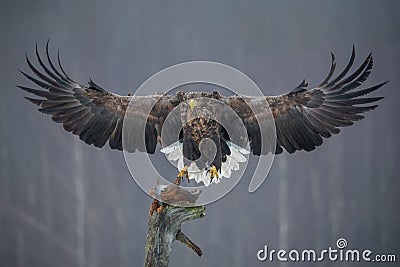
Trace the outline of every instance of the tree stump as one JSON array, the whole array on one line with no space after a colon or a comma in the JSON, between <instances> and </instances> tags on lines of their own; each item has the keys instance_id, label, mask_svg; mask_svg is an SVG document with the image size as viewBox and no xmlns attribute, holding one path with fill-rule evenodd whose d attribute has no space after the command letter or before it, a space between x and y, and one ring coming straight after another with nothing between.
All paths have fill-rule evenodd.
<instances>
[{"instance_id":1,"label":"tree stump","mask_svg":"<svg viewBox=\"0 0 400 267\"><path fill-rule=\"evenodd\" d=\"M177 240L181 242L187 246L200 256L202 255L201 249L188 238L181 230L182 223L204 217L205 207L203 206L193 206L198 197L198 193L194 194L184 191L176 185L165 190L165 187L161 195L161 199L169 198L168 203L171 203L171 196L177 197L176 206L163 203L156 200L153 203L151 207L152 212L149 216L148 225L147 240L145 250L146 253L144 267L150 267L159 266L164 267L168 266L170 255L174 241ZM155 203L160 207L154 210L153 207Z\"/></svg>"}]
</instances>

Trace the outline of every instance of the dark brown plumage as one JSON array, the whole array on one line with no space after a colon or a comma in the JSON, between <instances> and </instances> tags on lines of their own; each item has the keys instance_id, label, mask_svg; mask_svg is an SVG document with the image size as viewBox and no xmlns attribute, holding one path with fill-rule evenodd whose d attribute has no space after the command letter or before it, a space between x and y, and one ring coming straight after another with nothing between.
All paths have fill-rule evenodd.
<instances>
[{"instance_id":1,"label":"dark brown plumage","mask_svg":"<svg viewBox=\"0 0 400 267\"><path fill-rule=\"evenodd\" d=\"M384 97L362 97L384 86L386 82L361 90L355 90L369 77L373 64L373 59L370 53L359 68L346 78L343 78L349 71L354 62L355 56L355 51L353 46L351 58L344 70L337 77L332 78L336 67L335 58L333 54L329 74L316 88L307 89L308 84L304 81L290 92L279 96L267 96L263 98L257 98L237 96L228 98L227 102L241 117L247 128L253 153L257 155L266 154L273 151L262 151L259 143L260 135L255 114L260 120L268 119L272 113L275 123L277 140L275 153L282 153L282 147L290 153L300 150L312 151L323 142L322 137L327 138L340 132L339 127L346 127L351 125L355 122L364 118L361 114L374 109L379 105L373 104ZM270 111L264 108L265 100L269 105ZM248 106L243 102L251 102L252 111Z\"/></svg>"},{"instance_id":2,"label":"dark brown plumage","mask_svg":"<svg viewBox=\"0 0 400 267\"><path fill-rule=\"evenodd\" d=\"M186 93L180 92L175 95L159 94L144 96L121 96L108 92L90 80L88 86L81 85L70 78L63 69L58 55L58 69L49 58L48 43L46 47L47 64L43 63L36 46L36 56L42 71L34 67L26 56L27 65L36 77L21 71L24 76L44 90L21 86L19 88L38 97L38 98L25 97L30 101L40 107L39 111L51 115L53 121L63 124L64 129L76 135L87 144L102 147L108 142L112 149L122 150L122 128L129 103L133 103L143 108L134 111L129 117L144 125L146 130L143 136L138 136L128 148L132 153L136 150L154 153L161 134L163 123L170 112L182 102L200 97L217 99L230 106L239 116L245 125L253 154L282 153L284 147L290 154L300 150L310 151L322 144L324 138L328 138L340 132L339 127L346 127L364 118L362 114L377 107L374 103L383 97L363 97L383 86L386 82L361 90L357 89L369 77L373 63L372 55L368 56L358 69L348 76L346 76L354 62L355 56L354 46L349 63L337 77L332 78L336 65L333 53L331 67L327 78L315 88L307 89L308 84L304 81L297 87L288 93L278 96L255 97L247 96L238 96L224 97L217 92L211 93L198 92ZM222 162L230 152L226 143L230 138L221 126L214 121L206 118L203 120L185 121L181 135L185 157L194 160L199 157L199 140L207 137L213 140L217 146L217 158L213 163L219 170ZM276 142L271 146L261 146L260 126L264 121L274 118L276 129ZM181 113L186 114L188 110L181 107ZM140 110L151 110L148 115Z\"/></svg>"}]
</instances>

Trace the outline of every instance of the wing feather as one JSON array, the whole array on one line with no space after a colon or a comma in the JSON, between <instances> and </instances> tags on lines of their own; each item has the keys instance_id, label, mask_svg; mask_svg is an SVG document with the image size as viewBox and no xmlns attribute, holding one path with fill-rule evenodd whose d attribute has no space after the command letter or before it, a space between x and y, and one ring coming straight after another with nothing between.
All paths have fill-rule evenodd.
<instances>
[{"instance_id":1,"label":"wing feather","mask_svg":"<svg viewBox=\"0 0 400 267\"><path fill-rule=\"evenodd\" d=\"M245 124L250 140L253 153L257 155L266 154L272 151L261 151L259 127L254 126L262 124L264 120L273 117L276 129L276 148L275 153L281 153L284 147L289 154L299 150L311 151L323 143L323 138L328 138L340 132L340 127L347 127L364 118L363 113L375 109L378 105L371 105L384 97L364 97L380 88L388 82L386 82L364 89L358 90L362 83L366 81L370 74L373 66L373 59L371 53L354 72L347 76L355 60L355 52L354 45L350 59L343 71L337 76L331 80L336 66L335 57L332 53L330 71L325 79L315 88L307 89L305 81L288 93L278 96L256 97L258 98L245 97L246 101L250 103L253 111L249 112L249 106L243 107L245 103L239 96L229 97L225 100L239 115ZM269 104L269 108L265 107L265 102Z\"/></svg>"},{"instance_id":2,"label":"wing feather","mask_svg":"<svg viewBox=\"0 0 400 267\"><path fill-rule=\"evenodd\" d=\"M107 91L102 88L91 80L89 82L89 86L83 86L71 79L64 70L61 64L59 52L57 53L58 69L53 63L49 54L48 42L47 41L46 48L47 65L42 59L36 46L35 53L37 61L42 71L34 66L26 54L26 62L33 76L22 71L20 71L26 78L43 89L32 88L18 85L17 87L28 93L35 95L37 98L24 97L28 100L39 107L39 111L52 116L52 120L58 123L62 123L65 130L79 136L85 143L99 147L103 147L108 141L110 148L115 149L122 150L122 128L126 111L130 102L133 101L139 108L137 112L133 112L134 120L145 124L145 148L141 145L142 139L135 135L135 141L129 149L131 151L139 150L154 153L157 141L157 135L156 124L161 122L159 110L164 110L163 116L168 115L168 111L174 106L168 100L173 96L155 95L144 97L120 96ZM158 99L157 106L157 111L153 111L149 103L154 103L153 99ZM140 110L151 110L150 114L145 114Z\"/></svg>"}]
</instances>

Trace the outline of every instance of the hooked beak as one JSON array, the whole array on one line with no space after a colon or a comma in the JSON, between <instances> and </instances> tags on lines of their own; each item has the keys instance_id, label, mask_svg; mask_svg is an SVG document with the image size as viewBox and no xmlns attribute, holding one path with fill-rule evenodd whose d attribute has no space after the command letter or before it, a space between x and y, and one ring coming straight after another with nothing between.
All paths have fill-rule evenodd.
<instances>
[{"instance_id":1,"label":"hooked beak","mask_svg":"<svg viewBox=\"0 0 400 267\"><path fill-rule=\"evenodd\" d=\"M195 103L194 99L191 99L189 102L190 108L192 111L195 105Z\"/></svg>"}]
</instances>

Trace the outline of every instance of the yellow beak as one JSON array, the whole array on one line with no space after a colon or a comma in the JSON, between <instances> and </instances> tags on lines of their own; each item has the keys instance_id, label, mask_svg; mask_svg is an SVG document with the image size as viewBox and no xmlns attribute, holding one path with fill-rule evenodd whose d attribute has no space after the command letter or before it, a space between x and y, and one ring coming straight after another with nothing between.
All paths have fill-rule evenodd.
<instances>
[{"instance_id":1,"label":"yellow beak","mask_svg":"<svg viewBox=\"0 0 400 267\"><path fill-rule=\"evenodd\" d=\"M195 105L195 103L194 99L191 99L189 102L190 108L192 111Z\"/></svg>"}]
</instances>

